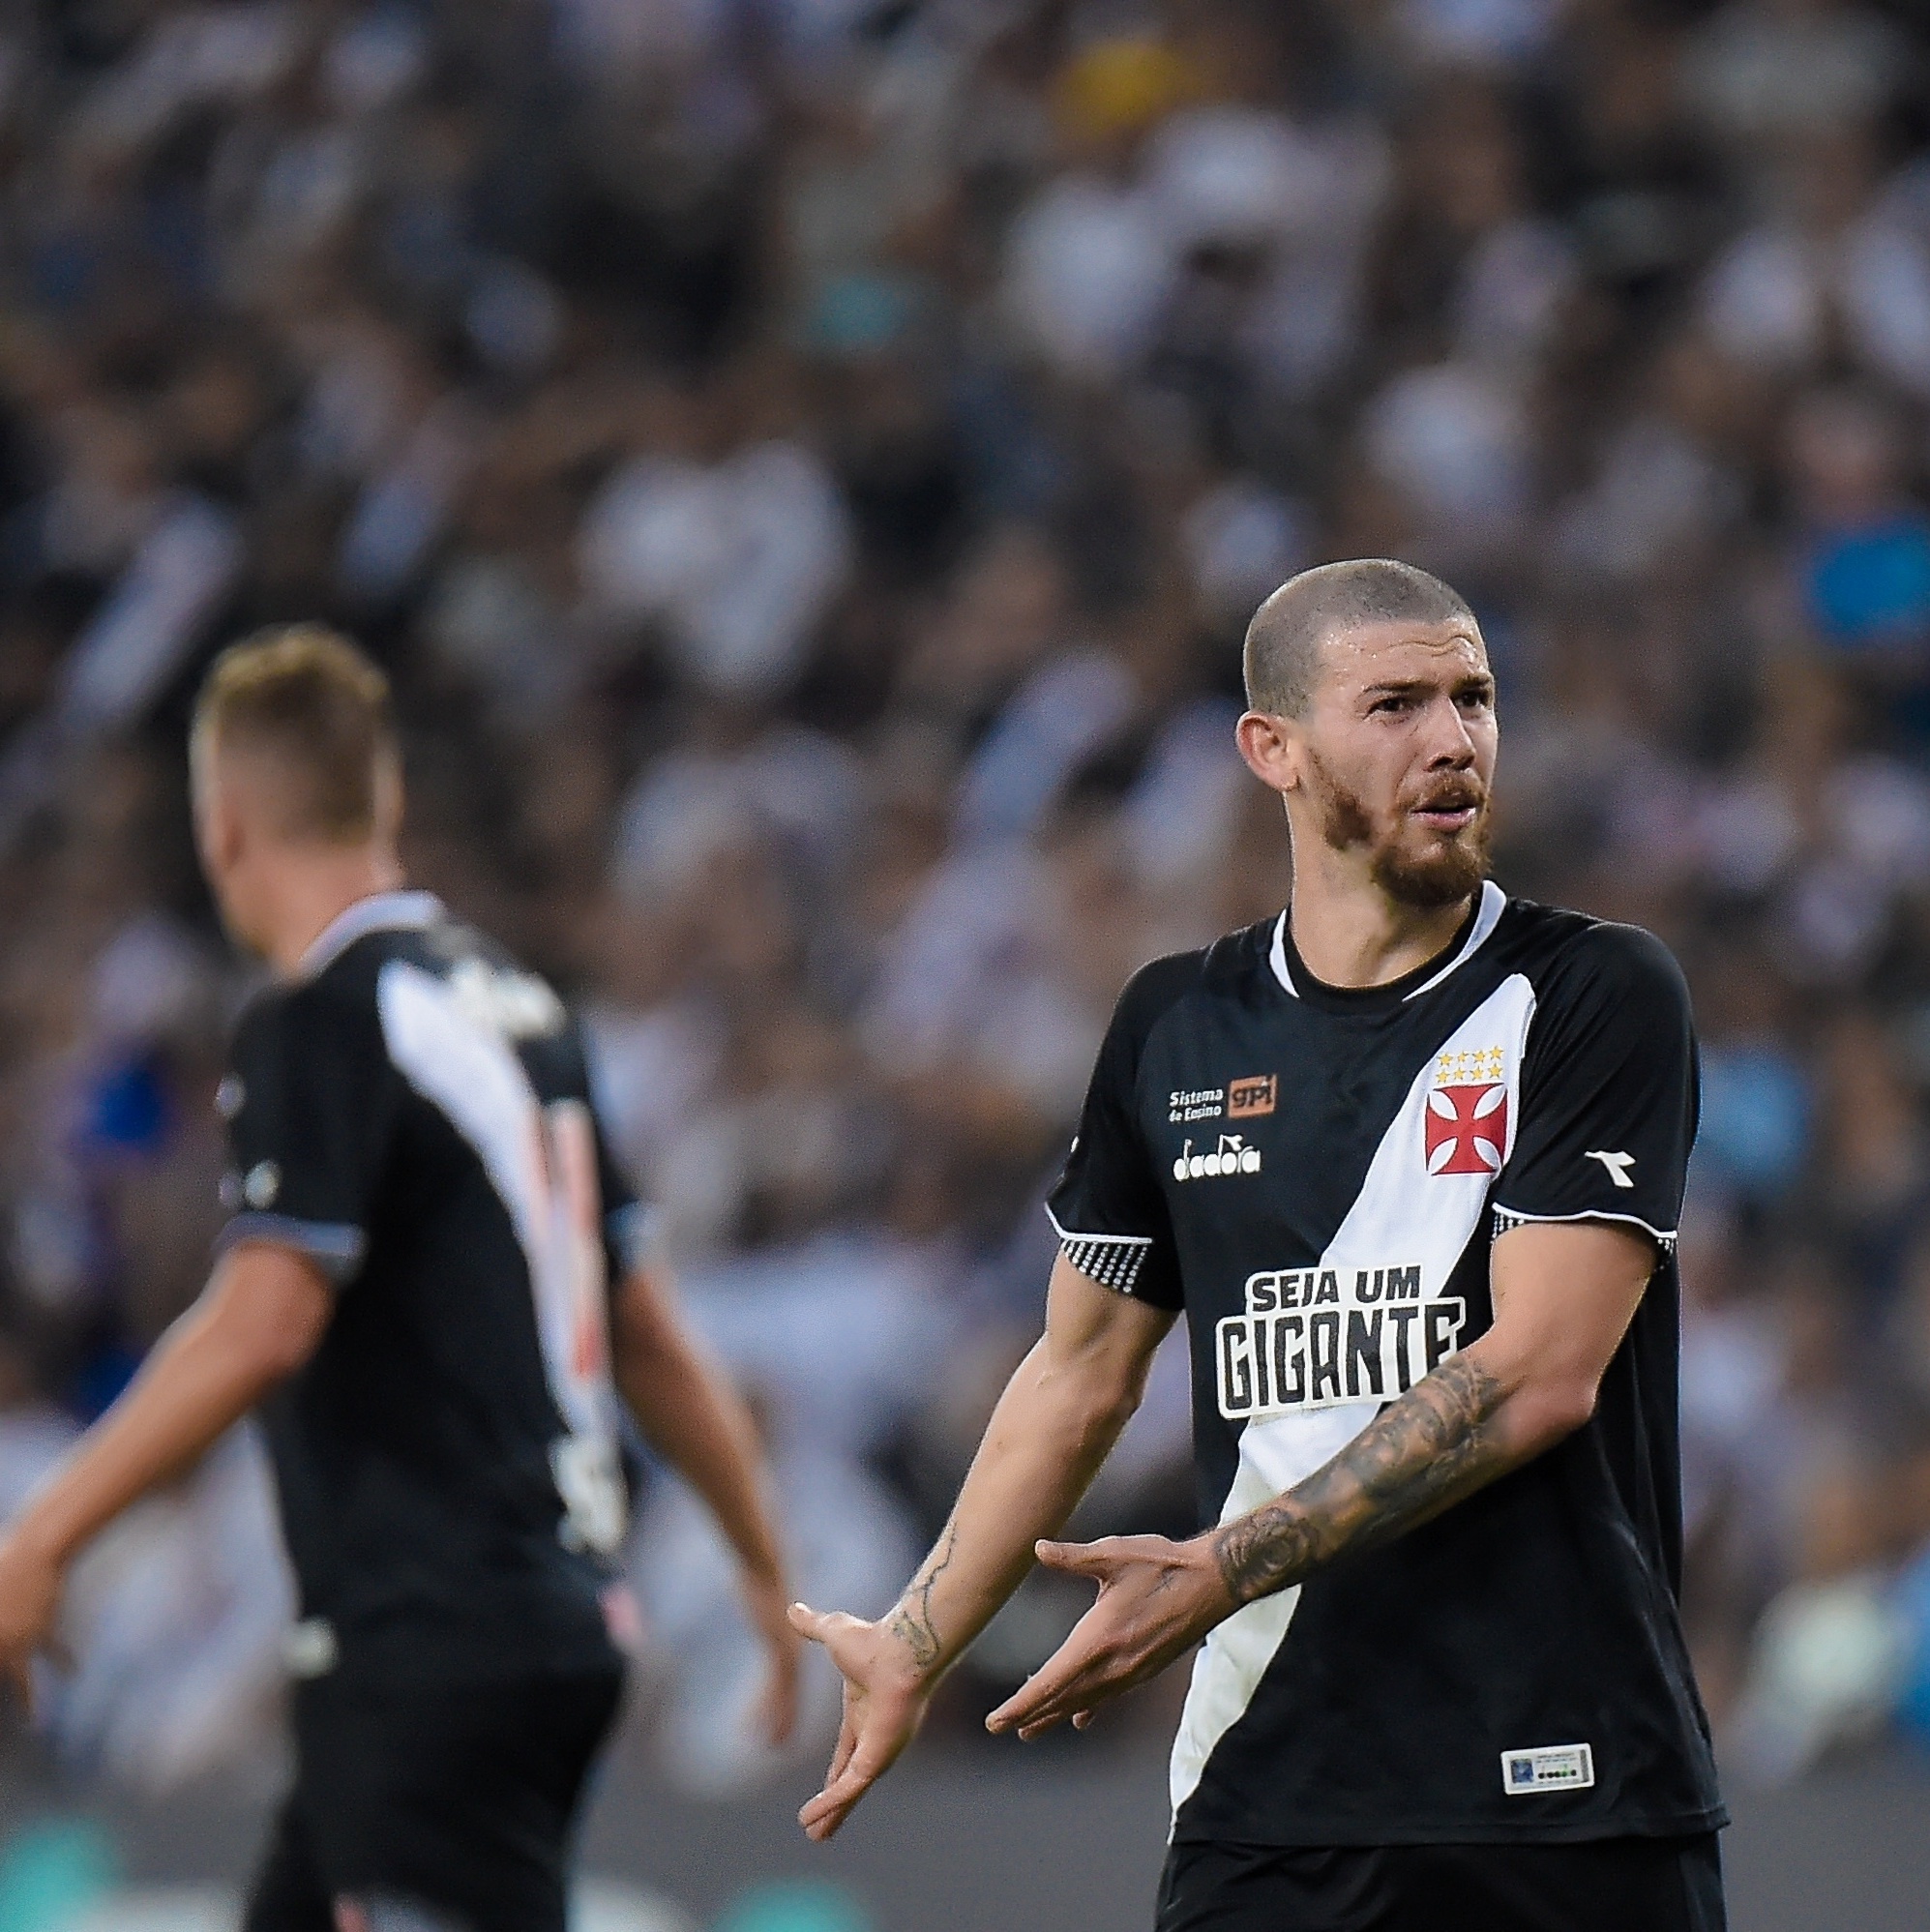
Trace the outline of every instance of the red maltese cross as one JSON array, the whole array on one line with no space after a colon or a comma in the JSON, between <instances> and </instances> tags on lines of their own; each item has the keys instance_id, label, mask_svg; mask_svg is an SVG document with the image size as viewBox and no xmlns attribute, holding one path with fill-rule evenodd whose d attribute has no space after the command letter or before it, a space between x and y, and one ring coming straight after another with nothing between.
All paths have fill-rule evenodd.
<instances>
[{"instance_id":1,"label":"red maltese cross","mask_svg":"<svg viewBox=\"0 0 1930 1932\"><path fill-rule=\"evenodd\" d=\"M1507 1096L1505 1083L1438 1086L1430 1090L1423 1123L1426 1162L1430 1175L1498 1174L1503 1162L1507 1132Z\"/></svg>"}]
</instances>

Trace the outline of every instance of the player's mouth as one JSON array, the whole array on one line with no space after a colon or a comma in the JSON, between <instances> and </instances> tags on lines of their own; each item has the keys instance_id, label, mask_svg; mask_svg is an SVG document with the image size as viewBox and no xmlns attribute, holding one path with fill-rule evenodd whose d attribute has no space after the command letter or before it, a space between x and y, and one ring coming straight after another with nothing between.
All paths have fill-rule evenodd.
<instances>
[{"instance_id":1,"label":"player's mouth","mask_svg":"<svg viewBox=\"0 0 1930 1932\"><path fill-rule=\"evenodd\" d=\"M1464 790L1437 794L1413 808L1411 816L1433 830L1445 836L1453 836L1471 826L1481 814L1481 800L1479 794Z\"/></svg>"}]
</instances>

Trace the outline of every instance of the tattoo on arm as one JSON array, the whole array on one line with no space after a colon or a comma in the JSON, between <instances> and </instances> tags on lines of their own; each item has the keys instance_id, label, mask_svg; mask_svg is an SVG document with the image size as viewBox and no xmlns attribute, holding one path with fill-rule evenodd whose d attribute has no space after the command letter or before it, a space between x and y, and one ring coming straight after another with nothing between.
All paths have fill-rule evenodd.
<instances>
[{"instance_id":1,"label":"tattoo on arm","mask_svg":"<svg viewBox=\"0 0 1930 1932\"><path fill-rule=\"evenodd\" d=\"M1381 1412L1339 1455L1289 1493L1222 1528L1212 1547L1230 1594L1241 1605L1282 1589L1336 1556L1393 1538L1505 1471L1515 1459L1495 1424L1506 1393L1495 1376L1466 1355L1453 1356Z\"/></svg>"},{"instance_id":2,"label":"tattoo on arm","mask_svg":"<svg viewBox=\"0 0 1930 1932\"><path fill-rule=\"evenodd\" d=\"M906 1590L890 1620L890 1630L907 1646L919 1670L930 1670L941 1659L943 1646L932 1617L931 1598L937 1580L951 1564L957 1537L957 1521L948 1524L942 1537Z\"/></svg>"}]
</instances>

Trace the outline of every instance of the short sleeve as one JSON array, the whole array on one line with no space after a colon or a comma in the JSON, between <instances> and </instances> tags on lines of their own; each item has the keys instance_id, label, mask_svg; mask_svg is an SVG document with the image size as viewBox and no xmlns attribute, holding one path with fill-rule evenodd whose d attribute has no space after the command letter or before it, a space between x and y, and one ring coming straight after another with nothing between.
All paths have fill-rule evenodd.
<instances>
[{"instance_id":1,"label":"short sleeve","mask_svg":"<svg viewBox=\"0 0 1930 1932\"><path fill-rule=\"evenodd\" d=\"M1046 1204L1066 1258L1076 1269L1099 1285L1162 1308L1178 1311L1184 1301L1168 1206L1140 1122L1136 1092L1146 1034L1171 1003L1173 973L1161 971L1180 963L1163 961L1138 974L1122 995L1097 1058L1070 1154Z\"/></svg>"},{"instance_id":2,"label":"short sleeve","mask_svg":"<svg viewBox=\"0 0 1930 1932\"><path fill-rule=\"evenodd\" d=\"M362 1008L330 989L311 986L268 995L244 1016L218 1101L227 1122L230 1161L222 1195L231 1216L218 1239L222 1251L243 1241L265 1241L308 1253L340 1285L358 1273L367 1250L369 1222L391 1137L396 1104L395 1078L374 1007Z\"/></svg>"},{"instance_id":3,"label":"short sleeve","mask_svg":"<svg viewBox=\"0 0 1930 1932\"><path fill-rule=\"evenodd\" d=\"M1673 1249L1697 1119L1698 1069L1690 1003L1680 969L1662 943L1639 929L1605 925L1589 929L1538 990L1523 1068L1520 1126L1512 1154L1494 1190L1497 1233L1528 1221L1606 1220L1635 1225L1651 1234L1664 1251Z\"/></svg>"}]
</instances>

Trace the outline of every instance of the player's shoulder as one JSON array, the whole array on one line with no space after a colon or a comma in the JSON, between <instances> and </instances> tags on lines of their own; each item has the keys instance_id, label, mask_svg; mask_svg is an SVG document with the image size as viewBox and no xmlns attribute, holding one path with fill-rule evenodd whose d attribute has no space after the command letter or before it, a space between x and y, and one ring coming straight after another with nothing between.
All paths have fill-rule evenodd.
<instances>
[{"instance_id":1,"label":"player's shoulder","mask_svg":"<svg viewBox=\"0 0 1930 1932\"><path fill-rule=\"evenodd\" d=\"M246 1085L236 1091L269 1092L284 1088L291 1083L300 1090L366 1078L373 1065L387 1061L386 1050L372 996L365 996L349 975L333 972L265 984L244 1005L234 1029L230 1057L233 1074Z\"/></svg>"},{"instance_id":2,"label":"player's shoulder","mask_svg":"<svg viewBox=\"0 0 1930 1932\"><path fill-rule=\"evenodd\" d=\"M586 1048L579 1017L545 976L525 966L511 950L485 932L460 919L447 916L416 932L395 934L384 951L373 953L378 1002L387 1028L391 1007L417 1006L424 995L424 979L433 984L429 998L460 1025L511 1048L545 1095L576 1092L587 1083ZM397 975L404 976L410 992L391 983Z\"/></svg>"},{"instance_id":3,"label":"player's shoulder","mask_svg":"<svg viewBox=\"0 0 1930 1932\"><path fill-rule=\"evenodd\" d=\"M276 1040L298 1052L339 1053L350 1042L379 1050L385 1036L385 992L398 974L435 986L441 996L493 1023L508 1017L517 1022L503 1030L527 1033L560 1030L567 1023L567 1011L543 981L521 971L506 949L423 895L412 895L390 918L374 912L358 930L351 920L323 938L299 974L266 984L245 1004L236 1027L237 1049Z\"/></svg>"},{"instance_id":4,"label":"player's shoulder","mask_svg":"<svg viewBox=\"0 0 1930 1932\"><path fill-rule=\"evenodd\" d=\"M1657 936L1639 926L1603 919L1575 909L1511 898L1499 936L1534 985L1539 1000L1559 997L1627 1001L1633 1018L1662 1011L1688 1012L1689 998L1685 978L1672 951Z\"/></svg>"},{"instance_id":5,"label":"player's shoulder","mask_svg":"<svg viewBox=\"0 0 1930 1932\"><path fill-rule=\"evenodd\" d=\"M1264 970L1273 923L1269 921L1220 936L1206 946L1163 955L1139 967L1127 981L1115 1007L1114 1027L1143 1041L1159 1024L1194 996L1215 998L1238 998L1257 970Z\"/></svg>"}]
</instances>

